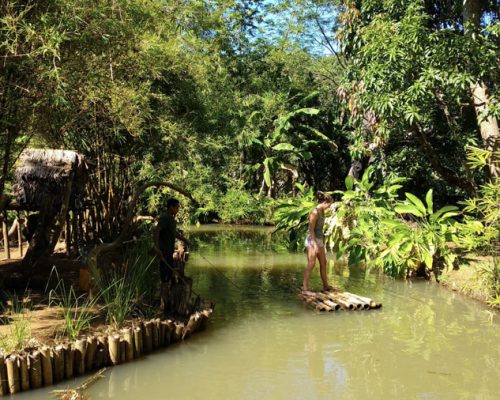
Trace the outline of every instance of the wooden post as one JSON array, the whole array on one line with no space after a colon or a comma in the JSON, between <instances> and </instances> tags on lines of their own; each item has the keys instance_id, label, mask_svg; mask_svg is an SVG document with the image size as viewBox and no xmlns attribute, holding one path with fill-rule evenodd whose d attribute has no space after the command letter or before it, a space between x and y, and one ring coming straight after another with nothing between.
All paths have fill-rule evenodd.
<instances>
[{"instance_id":1,"label":"wooden post","mask_svg":"<svg viewBox=\"0 0 500 400\"><path fill-rule=\"evenodd\" d=\"M42 370L43 382L43 386L49 386L53 384L53 370L51 353L51 349L44 345L41 349Z\"/></svg>"},{"instance_id":2,"label":"wooden post","mask_svg":"<svg viewBox=\"0 0 500 400\"><path fill-rule=\"evenodd\" d=\"M167 346L166 339L166 326L165 321L160 321L159 332L159 345L160 347L164 347Z\"/></svg>"},{"instance_id":3,"label":"wooden post","mask_svg":"<svg viewBox=\"0 0 500 400\"><path fill-rule=\"evenodd\" d=\"M9 390L8 383L7 374L4 356L0 354L0 396L4 396L8 394L9 394Z\"/></svg>"},{"instance_id":4,"label":"wooden post","mask_svg":"<svg viewBox=\"0 0 500 400\"><path fill-rule=\"evenodd\" d=\"M156 319L152 321L152 329L153 349L157 349L159 346L159 338L160 334L159 330L160 324L160 320L158 319Z\"/></svg>"},{"instance_id":5,"label":"wooden post","mask_svg":"<svg viewBox=\"0 0 500 400\"><path fill-rule=\"evenodd\" d=\"M148 354L152 352L153 348L152 325L153 325L152 321L148 321L144 323L143 336L143 353Z\"/></svg>"},{"instance_id":6,"label":"wooden post","mask_svg":"<svg viewBox=\"0 0 500 400\"><path fill-rule=\"evenodd\" d=\"M7 216L5 212L4 215L2 219L2 230L3 234L4 250L5 257L6 259L10 259L10 251L8 234L7 221Z\"/></svg>"},{"instance_id":7,"label":"wooden post","mask_svg":"<svg viewBox=\"0 0 500 400\"><path fill-rule=\"evenodd\" d=\"M173 342L176 342L180 340L182 336L183 330L184 332L184 323L183 323L179 321L175 321L174 324L175 328L173 336Z\"/></svg>"},{"instance_id":8,"label":"wooden post","mask_svg":"<svg viewBox=\"0 0 500 400\"><path fill-rule=\"evenodd\" d=\"M9 391L12 394L18 393L20 390L19 374L19 370L16 357L14 355L10 355L5 361L7 372Z\"/></svg>"},{"instance_id":9,"label":"wooden post","mask_svg":"<svg viewBox=\"0 0 500 400\"><path fill-rule=\"evenodd\" d=\"M125 340L121 337L120 336L119 342L120 352L119 350L120 356L120 363L125 363L126 361L126 344Z\"/></svg>"},{"instance_id":10,"label":"wooden post","mask_svg":"<svg viewBox=\"0 0 500 400\"><path fill-rule=\"evenodd\" d=\"M86 359L85 364L86 362L86 371L92 371L94 366L94 359L97 347L97 338L94 336L92 336L87 339L88 345L87 343Z\"/></svg>"},{"instance_id":11,"label":"wooden post","mask_svg":"<svg viewBox=\"0 0 500 400\"><path fill-rule=\"evenodd\" d=\"M17 228L18 248L20 257L22 258L23 256L23 246L22 227L22 220L18 211L17 213L17 219L18 221Z\"/></svg>"},{"instance_id":12,"label":"wooden post","mask_svg":"<svg viewBox=\"0 0 500 400\"><path fill-rule=\"evenodd\" d=\"M134 337L134 357L137 358L141 357L143 353L143 335L141 327L135 327L133 331Z\"/></svg>"},{"instance_id":13,"label":"wooden post","mask_svg":"<svg viewBox=\"0 0 500 400\"><path fill-rule=\"evenodd\" d=\"M26 391L30 389L29 375L28 366L28 360L27 356L24 354L18 356L18 365L20 372L20 377L21 389L22 391Z\"/></svg>"},{"instance_id":14,"label":"wooden post","mask_svg":"<svg viewBox=\"0 0 500 400\"><path fill-rule=\"evenodd\" d=\"M30 366L29 370L30 378L30 385L32 389L37 389L42 387L42 368L41 355L39 351L35 351L29 356Z\"/></svg>"},{"instance_id":15,"label":"wooden post","mask_svg":"<svg viewBox=\"0 0 500 400\"><path fill-rule=\"evenodd\" d=\"M110 360L113 365L117 365L119 364L121 360L120 353L120 337L118 334L108 335L108 341Z\"/></svg>"},{"instance_id":16,"label":"wooden post","mask_svg":"<svg viewBox=\"0 0 500 400\"><path fill-rule=\"evenodd\" d=\"M103 357L102 366L108 366L110 362L109 349L108 344L108 340L107 336L99 336L98 339L98 345L101 350L102 348L102 353Z\"/></svg>"},{"instance_id":17,"label":"wooden post","mask_svg":"<svg viewBox=\"0 0 500 400\"><path fill-rule=\"evenodd\" d=\"M54 368L53 379L55 383L60 382L64 380L65 370L65 353L64 349L62 345L59 345L54 348L53 353L53 366Z\"/></svg>"},{"instance_id":18,"label":"wooden post","mask_svg":"<svg viewBox=\"0 0 500 400\"><path fill-rule=\"evenodd\" d=\"M131 329L126 327L123 331L123 337L126 344L126 351L125 361L129 362L133 360L134 358L134 335Z\"/></svg>"},{"instance_id":19,"label":"wooden post","mask_svg":"<svg viewBox=\"0 0 500 400\"><path fill-rule=\"evenodd\" d=\"M65 379L69 379L73 378L74 364L74 355L71 344L65 344L64 346L63 344L64 354L64 373Z\"/></svg>"},{"instance_id":20,"label":"wooden post","mask_svg":"<svg viewBox=\"0 0 500 400\"><path fill-rule=\"evenodd\" d=\"M83 375L85 372L85 361L88 343L86 339L78 339L74 344L74 374L77 376Z\"/></svg>"},{"instance_id":21,"label":"wooden post","mask_svg":"<svg viewBox=\"0 0 500 400\"><path fill-rule=\"evenodd\" d=\"M72 252L71 249L71 223L69 211L66 213L65 220L65 234L66 254L68 256L70 256Z\"/></svg>"}]
</instances>

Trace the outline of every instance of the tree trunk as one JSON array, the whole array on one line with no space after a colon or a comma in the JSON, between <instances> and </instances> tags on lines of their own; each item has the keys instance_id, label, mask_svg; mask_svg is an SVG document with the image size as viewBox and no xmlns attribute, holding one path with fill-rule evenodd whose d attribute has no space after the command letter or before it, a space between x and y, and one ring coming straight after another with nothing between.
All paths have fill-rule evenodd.
<instances>
[{"instance_id":1,"label":"tree trunk","mask_svg":"<svg viewBox=\"0 0 500 400\"><path fill-rule=\"evenodd\" d=\"M490 175L497 178L500 174L500 160L498 154L494 154L499 150L499 130L497 118L491 115L484 118L483 114L488 107L489 102L488 87L481 79L472 84L470 88L474 107L481 136L483 143L485 149L493 153L490 168ZM486 5L484 0L463 0L463 20L465 24L469 23L475 31L480 31L480 22L482 13Z\"/></svg>"}]
</instances>

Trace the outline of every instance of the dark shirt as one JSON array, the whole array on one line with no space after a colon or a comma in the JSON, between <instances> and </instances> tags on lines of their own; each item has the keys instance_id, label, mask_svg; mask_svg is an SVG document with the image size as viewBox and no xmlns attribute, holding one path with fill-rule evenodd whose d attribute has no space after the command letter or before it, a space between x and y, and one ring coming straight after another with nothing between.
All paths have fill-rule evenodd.
<instances>
[{"instance_id":1,"label":"dark shirt","mask_svg":"<svg viewBox=\"0 0 500 400\"><path fill-rule=\"evenodd\" d=\"M158 223L159 233L159 243L160 249L164 255L172 255L175 249L176 229L176 222L174 217L170 213L166 213L160 215Z\"/></svg>"}]
</instances>

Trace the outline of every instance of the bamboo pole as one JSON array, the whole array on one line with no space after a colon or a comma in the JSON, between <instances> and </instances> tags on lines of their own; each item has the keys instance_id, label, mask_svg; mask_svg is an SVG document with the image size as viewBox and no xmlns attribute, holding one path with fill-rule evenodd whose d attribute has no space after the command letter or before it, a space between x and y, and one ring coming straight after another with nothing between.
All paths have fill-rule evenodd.
<instances>
[{"instance_id":1,"label":"bamboo pole","mask_svg":"<svg viewBox=\"0 0 500 400\"><path fill-rule=\"evenodd\" d=\"M331 300L331 298L323 293L318 293L317 295L324 303L335 311L339 310L341 307L339 304Z\"/></svg>"},{"instance_id":2,"label":"bamboo pole","mask_svg":"<svg viewBox=\"0 0 500 400\"><path fill-rule=\"evenodd\" d=\"M22 391L26 391L30 390L29 374L28 365L28 358L26 354L23 354L18 356L18 365L20 372L20 383L21 389Z\"/></svg>"},{"instance_id":3,"label":"bamboo pole","mask_svg":"<svg viewBox=\"0 0 500 400\"><path fill-rule=\"evenodd\" d=\"M345 300L340 298L333 293L328 293L328 297L329 297L336 303L341 305L343 307L341 308L352 310L354 309L354 305Z\"/></svg>"},{"instance_id":4,"label":"bamboo pole","mask_svg":"<svg viewBox=\"0 0 500 400\"><path fill-rule=\"evenodd\" d=\"M11 355L5 361L7 372L7 377L8 381L9 391L12 394L18 393L20 390L20 381L19 370L16 357L17 356Z\"/></svg>"},{"instance_id":5,"label":"bamboo pole","mask_svg":"<svg viewBox=\"0 0 500 400\"><path fill-rule=\"evenodd\" d=\"M194 332L195 332L199 323L200 315L197 311L190 316L190 317L186 325L183 330L181 339L183 340L187 337L188 337Z\"/></svg>"},{"instance_id":6,"label":"bamboo pole","mask_svg":"<svg viewBox=\"0 0 500 400\"><path fill-rule=\"evenodd\" d=\"M153 344L152 321L148 321L144 323L143 328L144 326L143 333L143 350L144 354L148 354L152 352Z\"/></svg>"},{"instance_id":7,"label":"bamboo pole","mask_svg":"<svg viewBox=\"0 0 500 400\"><path fill-rule=\"evenodd\" d=\"M376 303L373 299L365 297L350 293L347 292L345 293L356 298L368 304L370 308L377 308L381 306L381 304Z\"/></svg>"},{"instance_id":8,"label":"bamboo pole","mask_svg":"<svg viewBox=\"0 0 500 400\"><path fill-rule=\"evenodd\" d=\"M151 322L153 322L152 327L152 337L153 341L152 345L153 349L156 349L160 347L160 319L156 319Z\"/></svg>"},{"instance_id":9,"label":"bamboo pole","mask_svg":"<svg viewBox=\"0 0 500 400\"><path fill-rule=\"evenodd\" d=\"M9 394L9 390L8 383L7 374L4 356L0 354L0 396L4 396L8 394Z\"/></svg>"},{"instance_id":10,"label":"bamboo pole","mask_svg":"<svg viewBox=\"0 0 500 400\"><path fill-rule=\"evenodd\" d=\"M214 311L211 308L207 309L201 310L202 320L198 329L200 331L202 331L206 329L208 324L208 320L209 320L213 312Z\"/></svg>"},{"instance_id":11,"label":"bamboo pole","mask_svg":"<svg viewBox=\"0 0 500 400\"><path fill-rule=\"evenodd\" d=\"M95 336L91 336L87 338L87 347L85 363L86 365L86 371L92 371L94 367L94 361L95 355L97 348L97 339Z\"/></svg>"},{"instance_id":12,"label":"bamboo pole","mask_svg":"<svg viewBox=\"0 0 500 400\"><path fill-rule=\"evenodd\" d=\"M125 341L121 336L119 340L120 354L120 363L125 363L126 361L126 343Z\"/></svg>"},{"instance_id":13,"label":"bamboo pole","mask_svg":"<svg viewBox=\"0 0 500 400\"><path fill-rule=\"evenodd\" d=\"M173 335L175 330L175 326L172 320L171 320L162 321L165 323L165 331L166 329L165 336L165 340L166 346L170 345L173 341Z\"/></svg>"},{"instance_id":14,"label":"bamboo pole","mask_svg":"<svg viewBox=\"0 0 500 400\"><path fill-rule=\"evenodd\" d=\"M5 257L7 260L11 258L10 251L9 242L7 225L6 220L6 216L4 213L4 216L2 220L2 229L3 233L4 251Z\"/></svg>"},{"instance_id":15,"label":"bamboo pole","mask_svg":"<svg viewBox=\"0 0 500 400\"><path fill-rule=\"evenodd\" d=\"M49 386L53 384L53 370L51 353L51 349L47 346L43 346L40 351L41 352L42 368L43 386Z\"/></svg>"},{"instance_id":16,"label":"bamboo pole","mask_svg":"<svg viewBox=\"0 0 500 400\"><path fill-rule=\"evenodd\" d=\"M119 364L121 360L120 353L120 336L116 334L113 334L108 336L108 341L110 360L113 365L117 365Z\"/></svg>"},{"instance_id":17,"label":"bamboo pole","mask_svg":"<svg viewBox=\"0 0 500 400\"><path fill-rule=\"evenodd\" d=\"M137 358L141 357L143 353L143 335L141 327L136 327L133 329L134 339L134 357Z\"/></svg>"},{"instance_id":18,"label":"bamboo pole","mask_svg":"<svg viewBox=\"0 0 500 400\"><path fill-rule=\"evenodd\" d=\"M74 364L74 372L75 376L82 376L85 372L85 362L88 343L86 339L80 339L75 342L73 348L74 358L73 362Z\"/></svg>"},{"instance_id":19,"label":"bamboo pole","mask_svg":"<svg viewBox=\"0 0 500 400\"><path fill-rule=\"evenodd\" d=\"M123 338L126 344L125 355L125 361L129 362L133 360L134 358L134 335L131 329L126 327L123 331Z\"/></svg>"},{"instance_id":20,"label":"bamboo pole","mask_svg":"<svg viewBox=\"0 0 500 400\"><path fill-rule=\"evenodd\" d=\"M55 383L60 382L64 380L65 370L65 353L64 349L62 345L57 345L53 350L53 365L54 363L53 378Z\"/></svg>"},{"instance_id":21,"label":"bamboo pole","mask_svg":"<svg viewBox=\"0 0 500 400\"><path fill-rule=\"evenodd\" d=\"M164 347L167 346L166 339L166 325L164 322L166 321L160 321L159 332L159 341L160 347Z\"/></svg>"},{"instance_id":22,"label":"bamboo pole","mask_svg":"<svg viewBox=\"0 0 500 400\"><path fill-rule=\"evenodd\" d=\"M30 364L29 362L30 385L32 389L37 389L42 387L43 378L42 377L42 366L41 355L39 351L35 350L29 357Z\"/></svg>"},{"instance_id":23,"label":"bamboo pole","mask_svg":"<svg viewBox=\"0 0 500 400\"><path fill-rule=\"evenodd\" d=\"M176 342L180 340L181 339L185 324L179 321L175 321L174 323L175 327L174 335L173 336L174 340L172 341Z\"/></svg>"},{"instance_id":24,"label":"bamboo pole","mask_svg":"<svg viewBox=\"0 0 500 400\"><path fill-rule=\"evenodd\" d=\"M74 366L74 353L72 349L72 345L70 344L65 344L63 345L64 353L64 375L65 379L69 379L73 378Z\"/></svg>"},{"instance_id":25,"label":"bamboo pole","mask_svg":"<svg viewBox=\"0 0 500 400\"><path fill-rule=\"evenodd\" d=\"M93 369L96 370L100 369L103 365L104 359L104 349L100 346L99 342L98 344L94 358L94 362Z\"/></svg>"},{"instance_id":26,"label":"bamboo pole","mask_svg":"<svg viewBox=\"0 0 500 400\"><path fill-rule=\"evenodd\" d=\"M106 336L99 336L98 339L99 346L103 351L103 357L102 366L108 366L110 363L109 349L108 342L108 337Z\"/></svg>"}]
</instances>

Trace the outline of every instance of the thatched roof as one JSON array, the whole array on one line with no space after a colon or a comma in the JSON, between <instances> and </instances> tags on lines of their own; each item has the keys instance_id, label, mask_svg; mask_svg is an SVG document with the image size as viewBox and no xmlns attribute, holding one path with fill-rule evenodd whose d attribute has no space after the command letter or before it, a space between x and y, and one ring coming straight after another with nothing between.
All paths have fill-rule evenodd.
<instances>
[{"instance_id":1,"label":"thatched roof","mask_svg":"<svg viewBox=\"0 0 500 400\"><path fill-rule=\"evenodd\" d=\"M70 203L70 208L79 208L83 198L83 188L88 170L83 156L74 151L64 150L30 149L26 149L20 156L15 174L16 184L13 191L20 207L29 210L38 210L47 199L53 203L54 207L60 206L70 177L72 177L72 195Z\"/></svg>"}]
</instances>

